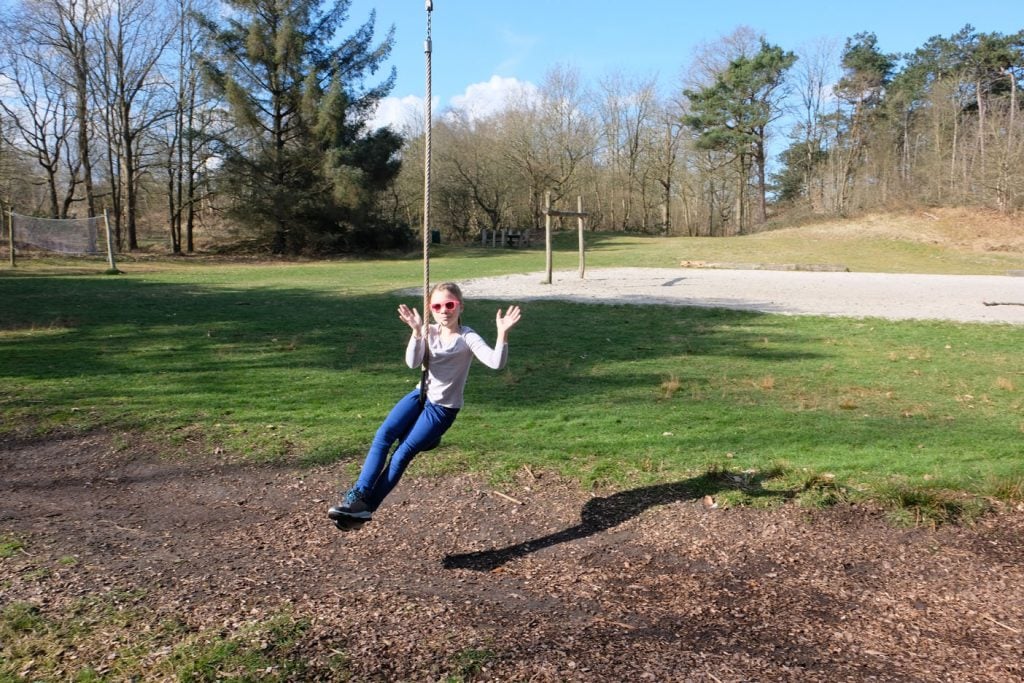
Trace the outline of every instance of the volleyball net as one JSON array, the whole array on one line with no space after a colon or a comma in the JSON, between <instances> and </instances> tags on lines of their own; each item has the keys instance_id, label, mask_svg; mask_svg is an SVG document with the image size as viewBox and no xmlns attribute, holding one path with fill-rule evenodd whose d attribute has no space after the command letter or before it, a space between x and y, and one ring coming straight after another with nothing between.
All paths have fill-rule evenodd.
<instances>
[{"instance_id":1,"label":"volleyball net","mask_svg":"<svg viewBox=\"0 0 1024 683\"><path fill-rule=\"evenodd\" d=\"M37 252L43 252L82 256L105 256L111 271L116 271L112 238L106 215L82 218L50 219L23 215L9 211L7 218L8 245L10 252L10 262L13 267L16 261L16 255Z\"/></svg>"}]
</instances>

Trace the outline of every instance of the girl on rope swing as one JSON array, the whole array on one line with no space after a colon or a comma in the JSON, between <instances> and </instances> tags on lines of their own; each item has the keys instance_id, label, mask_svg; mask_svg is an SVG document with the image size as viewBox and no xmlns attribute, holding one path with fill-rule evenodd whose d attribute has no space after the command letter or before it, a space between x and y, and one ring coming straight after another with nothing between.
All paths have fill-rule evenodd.
<instances>
[{"instance_id":1,"label":"girl on rope swing","mask_svg":"<svg viewBox=\"0 0 1024 683\"><path fill-rule=\"evenodd\" d=\"M508 352L508 332L521 318L519 306L509 306L505 314L499 309L496 315L497 341L492 349L477 332L461 323L464 301L460 288L455 283L440 283L430 290L429 303L435 323L425 324L418 311L403 304L398 307L399 318L413 330L406 349L405 361L411 369L426 364L424 376L414 390L399 400L376 432L358 479L339 504L330 508L327 513L339 529L348 530L372 519L372 514L394 488L412 459L420 452L430 450L438 445L443 434L450 428L463 404L463 392L474 356L490 369L498 370L504 367ZM396 440L399 444L389 459L388 454Z\"/></svg>"}]
</instances>

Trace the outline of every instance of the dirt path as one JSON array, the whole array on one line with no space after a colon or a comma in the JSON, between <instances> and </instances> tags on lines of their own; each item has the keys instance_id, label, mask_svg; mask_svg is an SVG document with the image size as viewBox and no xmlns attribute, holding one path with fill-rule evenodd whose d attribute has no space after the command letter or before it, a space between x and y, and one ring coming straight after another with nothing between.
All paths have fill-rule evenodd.
<instances>
[{"instance_id":1,"label":"dirt path","mask_svg":"<svg viewBox=\"0 0 1024 683\"><path fill-rule=\"evenodd\" d=\"M164 461L142 447L117 451L106 436L0 444L0 533L24 539L26 552L1 561L0 602L29 601L55 611L79 597L116 588L144 590L144 601L157 612L183 615L193 625L236 625L286 608L313 621L300 647L313 672L334 653L346 652L353 680L440 680L459 671L460 655L487 652L475 680L514 681L940 681L1018 681L1024 679L1024 511L1005 511L971 528L895 529L872 510L845 507L826 511L705 509L683 483L591 496L550 476L528 477L502 492L523 502L519 506L470 476L433 480L407 478L378 518L357 532L340 534L323 515L344 475L340 466L312 470Z\"/></svg>"}]
</instances>

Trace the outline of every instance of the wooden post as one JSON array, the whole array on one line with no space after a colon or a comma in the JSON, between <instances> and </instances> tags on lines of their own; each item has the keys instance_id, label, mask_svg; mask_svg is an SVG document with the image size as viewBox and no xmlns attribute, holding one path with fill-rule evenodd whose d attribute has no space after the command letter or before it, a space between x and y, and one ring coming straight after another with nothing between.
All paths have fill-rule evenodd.
<instances>
[{"instance_id":1,"label":"wooden post","mask_svg":"<svg viewBox=\"0 0 1024 683\"><path fill-rule=\"evenodd\" d=\"M578 195L577 202L578 234L579 256L579 276L582 280L585 275L585 253L584 230L584 219L582 203L582 197Z\"/></svg>"},{"instance_id":2,"label":"wooden post","mask_svg":"<svg viewBox=\"0 0 1024 683\"><path fill-rule=\"evenodd\" d=\"M9 249L9 260L11 268L15 267L15 251L13 231L13 211L9 210L7 213L8 221Z\"/></svg>"},{"instance_id":3,"label":"wooden post","mask_svg":"<svg viewBox=\"0 0 1024 683\"><path fill-rule=\"evenodd\" d=\"M546 252L545 256L546 270L546 275L545 284L552 284L552 266L553 262L552 255L552 243L550 191L545 192L545 232Z\"/></svg>"},{"instance_id":4,"label":"wooden post","mask_svg":"<svg viewBox=\"0 0 1024 683\"><path fill-rule=\"evenodd\" d=\"M580 261L579 270L580 277L584 278L585 268L584 220L587 215L582 209L582 196L577 197L577 211L560 211L551 209L550 192L546 192L544 209L545 219L546 247L546 284L552 284L552 244L551 221L552 216L561 217L577 217L579 233L579 257Z\"/></svg>"},{"instance_id":5,"label":"wooden post","mask_svg":"<svg viewBox=\"0 0 1024 683\"><path fill-rule=\"evenodd\" d=\"M112 235L109 223L107 209L104 207L103 215L107 248L107 253L109 269L109 273L117 273L119 272L116 266L112 241Z\"/></svg>"}]
</instances>

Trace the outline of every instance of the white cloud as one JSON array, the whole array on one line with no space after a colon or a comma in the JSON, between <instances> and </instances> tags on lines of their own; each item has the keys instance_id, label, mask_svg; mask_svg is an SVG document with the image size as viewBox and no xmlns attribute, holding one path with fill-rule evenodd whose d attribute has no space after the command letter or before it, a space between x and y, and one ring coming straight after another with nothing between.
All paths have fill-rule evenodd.
<instances>
[{"instance_id":1,"label":"white cloud","mask_svg":"<svg viewBox=\"0 0 1024 683\"><path fill-rule=\"evenodd\" d=\"M451 107L464 113L469 120L481 119L502 111L521 101L531 101L537 97L538 89L534 84L511 77L502 77L495 75L487 82L473 84L467 87L463 94L454 96L451 101Z\"/></svg>"},{"instance_id":2,"label":"white cloud","mask_svg":"<svg viewBox=\"0 0 1024 683\"><path fill-rule=\"evenodd\" d=\"M523 101L530 102L538 98L538 89L534 84L511 77L502 77L495 75L488 81L469 85L462 94L452 97L448 109L462 113L470 121L488 117ZM403 97L388 97L381 99L367 125L372 129L390 126L395 130L406 135L418 135L423 129L423 98L414 94ZM436 98L432 106L437 116L439 104Z\"/></svg>"},{"instance_id":3,"label":"white cloud","mask_svg":"<svg viewBox=\"0 0 1024 683\"><path fill-rule=\"evenodd\" d=\"M413 95L402 97L386 97L379 101L376 110L368 122L370 129L377 129L388 125L395 131L406 134L415 134L423 130L424 104L424 98Z\"/></svg>"}]
</instances>

